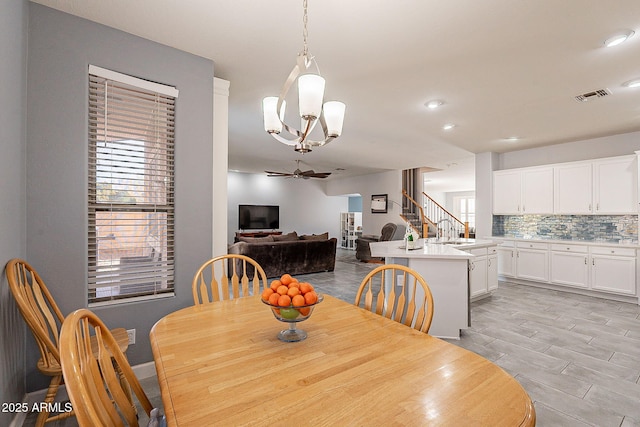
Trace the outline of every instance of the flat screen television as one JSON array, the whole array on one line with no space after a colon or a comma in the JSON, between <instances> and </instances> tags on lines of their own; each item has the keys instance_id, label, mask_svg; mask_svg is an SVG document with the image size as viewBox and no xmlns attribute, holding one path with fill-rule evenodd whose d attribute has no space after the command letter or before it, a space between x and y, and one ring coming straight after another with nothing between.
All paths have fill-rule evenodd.
<instances>
[{"instance_id":1,"label":"flat screen television","mask_svg":"<svg viewBox=\"0 0 640 427\"><path fill-rule=\"evenodd\" d=\"M240 230L263 230L270 229L275 230L279 228L279 206L263 205L239 205L238 209L239 227Z\"/></svg>"}]
</instances>

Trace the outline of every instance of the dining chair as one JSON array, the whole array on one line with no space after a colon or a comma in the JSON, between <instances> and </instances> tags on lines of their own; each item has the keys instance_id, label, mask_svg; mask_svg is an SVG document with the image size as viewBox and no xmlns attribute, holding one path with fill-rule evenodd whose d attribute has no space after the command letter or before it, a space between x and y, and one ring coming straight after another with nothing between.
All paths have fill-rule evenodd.
<instances>
[{"instance_id":1,"label":"dining chair","mask_svg":"<svg viewBox=\"0 0 640 427\"><path fill-rule=\"evenodd\" d=\"M360 285L356 295L354 304L361 307L361 299L364 293L363 308L421 331L428 333L432 321L434 308L433 296L428 285L422 276L414 270L403 265L391 264L385 264L376 268L366 275Z\"/></svg>"},{"instance_id":2,"label":"dining chair","mask_svg":"<svg viewBox=\"0 0 640 427\"><path fill-rule=\"evenodd\" d=\"M79 427L112 426L139 426L138 414L133 398L133 394L149 418L149 427L164 423L164 419L158 408L154 408L112 333L95 313L87 309L78 309L67 316L62 325L60 336L60 351L62 371L70 400L75 411Z\"/></svg>"},{"instance_id":3,"label":"dining chair","mask_svg":"<svg viewBox=\"0 0 640 427\"><path fill-rule=\"evenodd\" d=\"M194 303L196 305L234 298L252 295L259 295L261 291L268 287L266 275L262 267L253 259L247 256L238 254L227 254L215 257L207 261L197 270L192 282L192 288Z\"/></svg>"},{"instance_id":4,"label":"dining chair","mask_svg":"<svg viewBox=\"0 0 640 427\"><path fill-rule=\"evenodd\" d=\"M9 286L20 312L33 335L40 351L41 356L37 363L37 369L45 375L51 378L42 408L36 420L36 426L41 427L47 422L67 418L74 415L73 411L61 413L50 417L48 409L54 401L58 390L63 381L63 377L60 363L59 342L59 333L64 317L44 282L34 268L24 260L15 258L9 261L5 266L5 270ZM112 332L122 352L126 351L128 347L128 336L124 328L116 328Z\"/></svg>"}]
</instances>

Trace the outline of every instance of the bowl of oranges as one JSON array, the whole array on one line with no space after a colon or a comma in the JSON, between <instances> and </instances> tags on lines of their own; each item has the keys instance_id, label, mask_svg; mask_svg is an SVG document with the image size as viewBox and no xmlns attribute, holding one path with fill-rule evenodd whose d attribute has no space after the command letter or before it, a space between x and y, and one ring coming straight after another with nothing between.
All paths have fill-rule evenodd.
<instances>
[{"instance_id":1,"label":"bowl of oranges","mask_svg":"<svg viewBox=\"0 0 640 427\"><path fill-rule=\"evenodd\" d=\"M275 318L280 321L289 323L289 328L281 331L277 336L281 341L290 342L294 342L304 340L307 336L306 332L297 328L296 324L309 318L313 311L314 307L322 301L323 297L316 292L311 284L307 282L300 282L289 274L284 274L278 279L272 280L269 287L264 290L262 294L262 302L269 306Z\"/></svg>"}]
</instances>

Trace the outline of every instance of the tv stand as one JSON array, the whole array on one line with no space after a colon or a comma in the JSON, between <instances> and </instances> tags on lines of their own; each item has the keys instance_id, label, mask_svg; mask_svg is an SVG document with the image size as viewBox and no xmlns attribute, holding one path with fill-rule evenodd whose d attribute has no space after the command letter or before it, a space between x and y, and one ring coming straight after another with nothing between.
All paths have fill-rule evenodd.
<instances>
[{"instance_id":1,"label":"tv stand","mask_svg":"<svg viewBox=\"0 0 640 427\"><path fill-rule=\"evenodd\" d=\"M272 235L280 235L283 233L280 231L252 231L248 232L236 232L235 235L236 238L241 237L264 237Z\"/></svg>"}]
</instances>

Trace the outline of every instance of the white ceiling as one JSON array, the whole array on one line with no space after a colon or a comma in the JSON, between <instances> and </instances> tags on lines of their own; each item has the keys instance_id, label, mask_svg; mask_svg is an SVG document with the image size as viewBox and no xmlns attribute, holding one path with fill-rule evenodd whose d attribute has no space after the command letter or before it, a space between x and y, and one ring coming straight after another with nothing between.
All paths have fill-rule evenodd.
<instances>
[{"instance_id":1,"label":"white ceiling","mask_svg":"<svg viewBox=\"0 0 640 427\"><path fill-rule=\"evenodd\" d=\"M326 79L326 98L342 100L347 106L343 135L328 145L303 156L265 134L262 123L261 98L278 94L302 47L302 0L134 0L35 0L36 2L213 60L216 76L230 81L229 114L229 168L238 171L295 170L295 159L303 159L305 168L334 173L331 178L394 169L426 167L448 170L450 176L464 176L462 165L471 165L474 152L504 152L640 130L640 89L623 88L622 83L640 76L640 0L453 0L309 0L309 47ZM623 28L636 31L636 36L618 47L604 48L603 40ZM583 103L576 102L573 96L608 87L612 95ZM446 101L441 108L431 111L423 106L426 101L437 98ZM443 131L441 126L449 121L457 125L452 131ZM515 143L505 140L511 135L522 138Z\"/></svg>"}]
</instances>

